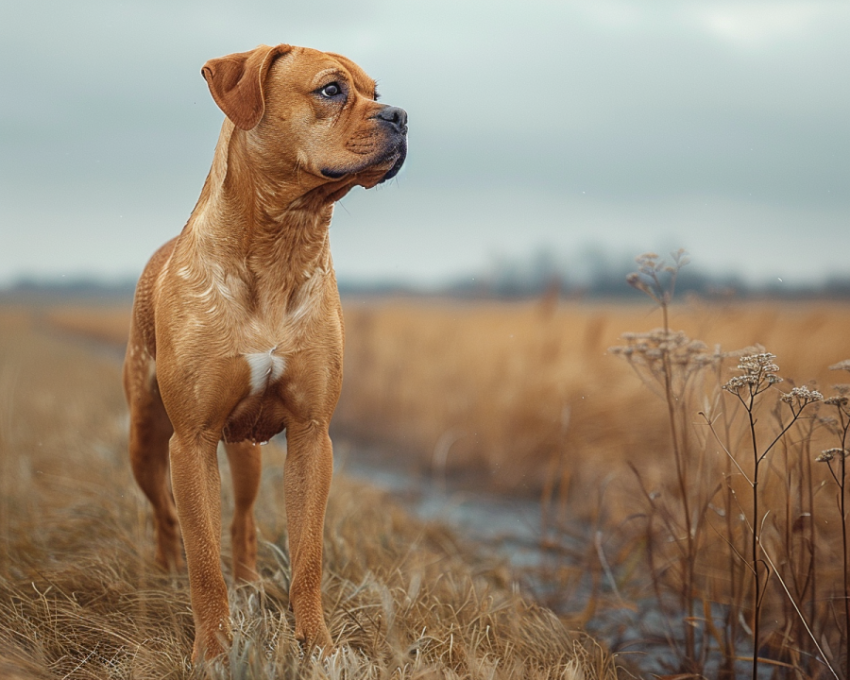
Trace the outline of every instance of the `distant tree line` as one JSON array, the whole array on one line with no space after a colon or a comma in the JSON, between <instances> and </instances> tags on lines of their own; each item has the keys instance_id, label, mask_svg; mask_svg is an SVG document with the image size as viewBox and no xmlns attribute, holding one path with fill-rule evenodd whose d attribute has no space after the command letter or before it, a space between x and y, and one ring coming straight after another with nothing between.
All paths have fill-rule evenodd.
<instances>
[{"instance_id":1,"label":"distant tree line","mask_svg":"<svg viewBox=\"0 0 850 680\"><path fill-rule=\"evenodd\" d=\"M541 250L527 258L503 259L496 261L485 271L460 277L446 283L419 287L399 280L371 281L341 279L338 284L342 295L380 296L439 296L475 299L518 299L538 297L545 295L578 298L636 298L641 294L626 284L626 275L636 268L632 257L612 257L600 249L589 248L570 258L560 258L550 250ZM787 299L823 298L850 299L850 276L832 276L819 283L795 285L776 279L769 283L753 284L736 275L711 273L691 263L680 272L677 287L677 293L694 293L706 298L763 297ZM22 278L0 291L0 299L25 299L29 298L72 299L94 298L119 300L132 298L136 281L130 278L110 282L83 276L42 279L32 277Z\"/></svg>"}]
</instances>

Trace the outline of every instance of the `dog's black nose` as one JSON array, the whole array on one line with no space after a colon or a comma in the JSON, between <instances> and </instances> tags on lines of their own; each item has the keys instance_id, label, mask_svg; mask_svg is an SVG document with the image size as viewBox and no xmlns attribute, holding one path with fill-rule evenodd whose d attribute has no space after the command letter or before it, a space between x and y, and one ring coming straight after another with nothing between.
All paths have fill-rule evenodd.
<instances>
[{"instance_id":1,"label":"dog's black nose","mask_svg":"<svg viewBox=\"0 0 850 680\"><path fill-rule=\"evenodd\" d=\"M401 134L406 134L407 130L407 113L402 108L386 106L379 111L377 115L378 118L390 124Z\"/></svg>"}]
</instances>

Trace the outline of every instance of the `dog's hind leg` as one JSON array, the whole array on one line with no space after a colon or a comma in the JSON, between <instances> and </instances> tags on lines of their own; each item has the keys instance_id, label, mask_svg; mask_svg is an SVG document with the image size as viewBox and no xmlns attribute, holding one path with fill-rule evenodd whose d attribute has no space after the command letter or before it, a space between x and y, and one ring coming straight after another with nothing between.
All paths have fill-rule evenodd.
<instances>
[{"instance_id":1,"label":"dog's hind leg","mask_svg":"<svg viewBox=\"0 0 850 680\"><path fill-rule=\"evenodd\" d=\"M128 361L125 365L125 385L130 411L130 426L129 449L132 469L137 482L153 506L156 547L155 558L158 565L166 570L182 571L183 565L180 531L174 499L168 483L169 471L169 442L173 429L162 402L152 371L146 371L147 375L140 375L141 361L135 362Z\"/></svg>"},{"instance_id":2,"label":"dog's hind leg","mask_svg":"<svg viewBox=\"0 0 850 680\"><path fill-rule=\"evenodd\" d=\"M257 540L253 509L258 493L261 474L261 457L260 446L248 441L239 443L226 443L225 447L229 461L234 491L234 514L231 529L234 580L253 581L259 577L256 570L257 550Z\"/></svg>"}]
</instances>

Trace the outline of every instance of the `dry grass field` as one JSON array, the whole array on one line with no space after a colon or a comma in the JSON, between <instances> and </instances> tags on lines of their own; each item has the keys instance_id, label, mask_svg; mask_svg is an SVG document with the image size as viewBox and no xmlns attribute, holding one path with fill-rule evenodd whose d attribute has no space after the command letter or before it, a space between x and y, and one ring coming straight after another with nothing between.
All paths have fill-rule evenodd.
<instances>
[{"instance_id":1,"label":"dry grass field","mask_svg":"<svg viewBox=\"0 0 850 680\"><path fill-rule=\"evenodd\" d=\"M27 678L200 678L205 671L189 668L192 628L186 577L163 575L154 567L151 518L146 503L134 484L126 457L126 420L117 355L98 344L70 339L60 328L82 331L100 340L121 341L127 309L63 309L48 313L6 307L0 310L0 677L11 680ZM567 680L617 677L612 658L585 636L569 632L554 614L516 595L508 569L463 546L442 527L415 522L378 491L338 477L331 496L326 531L325 607L338 650L325 662L302 657L295 641L292 617L287 607L288 565L284 509L281 497L284 451L272 444L268 445L259 506L261 582L231 591L236 634L227 669L220 666L205 669L212 678L563 678ZM232 506L225 482L225 521Z\"/></svg>"},{"instance_id":2,"label":"dry grass field","mask_svg":"<svg viewBox=\"0 0 850 680\"><path fill-rule=\"evenodd\" d=\"M583 565L614 593L607 601L625 609L650 596L661 621L648 635L663 640L676 660L668 669L685 677L850 677L850 582L848 570L845 457L850 419L845 388L832 385L850 382L841 362L850 358L850 305L844 302L709 301L693 298L670 306L667 331L657 306L643 303L568 302L547 298L523 303L491 303L430 300L346 300L345 386L334 424L336 434L381 449L390 465L402 461L424 474L502 493L538 496L542 502L542 543L555 554L555 567L537 577L549 581L549 603L562 612L581 610L585 621L601 603L568 601L577 568L557 559L580 520L596 529L595 561ZM41 317L47 326L110 341L122 340L128 309L50 309Z\"/></svg>"},{"instance_id":3,"label":"dry grass field","mask_svg":"<svg viewBox=\"0 0 850 680\"><path fill-rule=\"evenodd\" d=\"M627 590L635 602L651 593L664 622L648 634L665 640L679 662L670 669L694 677L765 677L766 667L780 678L850 677L850 579L848 569L845 455L850 447L847 360L850 355L850 304L839 302L707 302L696 298L669 307L669 329L664 330L661 310L653 304L561 303L548 299L518 304L391 301L347 304L346 384L336 422L340 433L386 445L391 456L415 457L422 471L438 476L459 473L469 484L541 496L543 541L557 550L567 543L579 516L598 529L610 551L607 560L600 551L596 569L620 581L615 604ZM566 563L543 577L566 588L575 577ZM556 589L549 602L561 611L577 604L559 600Z\"/></svg>"},{"instance_id":4,"label":"dry grass field","mask_svg":"<svg viewBox=\"0 0 850 680\"><path fill-rule=\"evenodd\" d=\"M660 451L669 446L665 411L627 363L608 352L627 333L660 327L661 315L649 305L599 302L554 304L550 299L517 303L399 300L351 300L344 301L346 328L345 384L334 424L337 433L386 446L399 455L416 457L423 471L469 473L476 485L488 485L503 491L536 494L551 482L553 467L568 475L580 475L575 492L633 460L664 465ZM671 310L674 328L725 352L761 344L777 355L783 374L799 383L829 385L837 380L828 368L850 353L850 305L845 303L707 302L694 299ZM81 306L50 309L42 317L47 326L118 345L126 340L129 315L128 306Z\"/></svg>"},{"instance_id":5,"label":"dry grass field","mask_svg":"<svg viewBox=\"0 0 850 680\"><path fill-rule=\"evenodd\" d=\"M662 451L669 446L665 410L624 360L611 355L608 348L622 344L623 333L650 330L661 325L661 315L649 305L595 302L551 304L548 300L521 303L405 302L350 302L345 306L347 339L344 392L335 422L340 432L393 445L403 455L418 455L424 468L473 472L476 484L493 484L505 490L537 493L549 482L553 466L582 477L574 492L632 461L663 464ZM837 303L703 303L695 299L672 310L673 327L703 341L711 351L719 344L726 351L761 344L777 355L783 374L801 383L827 385L837 381L827 367L847 357L849 351L850 305Z\"/></svg>"}]
</instances>

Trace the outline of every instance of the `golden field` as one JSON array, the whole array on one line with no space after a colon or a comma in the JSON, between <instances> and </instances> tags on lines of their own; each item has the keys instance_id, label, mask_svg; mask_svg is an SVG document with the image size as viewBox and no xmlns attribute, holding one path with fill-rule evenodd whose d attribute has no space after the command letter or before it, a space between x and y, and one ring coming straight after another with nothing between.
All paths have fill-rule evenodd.
<instances>
[{"instance_id":1,"label":"golden field","mask_svg":"<svg viewBox=\"0 0 850 680\"><path fill-rule=\"evenodd\" d=\"M850 382L850 376L829 369L850 357L850 305L845 302L707 301L696 298L669 307L670 332L645 333L662 325L661 312L649 304L561 301L549 297L520 303L406 299L345 299L346 332L345 383L334 423L335 435L378 450L389 465L401 464L435 478L502 493L538 496L542 501L541 541L555 556L536 577L550 583L548 601L563 612L583 611L580 619L592 626L594 609L604 605L627 608L651 595L664 624L647 634L665 640L677 662L668 669L692 677L745 677L747 663L772 669L776 678L850 677L847 626L847 525L836 503L846 498L842 456L827 464L814 462L822 449L841 449L841 426L847 446L846 408L818 400L797 411L779 398L796 386L820 389L825 397L835 396L830 385ZM43 309L39 317L42 327L118 344L126 335L127 307ZM775 354L765 365L785 380L765 387L752 402L752 422L733 393L720 387L740 372L741 354ZM570 537L589 524L597 535L581 568L560 557ZM594 588L587 603L568 599L582 570L594 571ZM638 351L611 351L625 345Z\"/></svg>"},{"instance_id":2,"label":"golden field","mask_svg":"<svg viewBox=\"0 0 850 680\"><path fill-rule=\"evenodd\" d=\"M649 330L661 326L661 315L649 305L600 302L554 304L550 299L517 303L483 303L437 300L348 300L344 301L346 342L344 389L333 425L340 434L391 448L394 456L415 456L424 472L470 472L474 482L513 492L537 493L549 482L553 464L581 475L606 474L631 459L649 460L669 443L665 412L626 362L608 352L628 332ZM672 327L702 341L712 350L718 345L726 351L761 345L777 355L782 374L798 383L829 385L837 380L827 367L850 355L850 304L839 302L766 302L710 303L694 299L671 310ZM125 343L129 321L129 306L75 306L44 310L41 324L113 344Z\"/></svg>"},{"instance_id":3,"label":"golden field","mask_svg":"<svg viewBox=\"0 0 850 680\"><path fill-rule=\"evenodd\" d=\"M424 469L474 472L475 483L496 484L500 489L536 493L547 484L554 464L585 479L609 474L629 461L663 462L663 450L669 447L665 410L624 360L609 353L627 331L647 331L661 325L660 313L644 303L557 303L546 300L522 303L413 302L409 301L367 302L350 301L345 305L346 345L344 393L334 422L342 433L391 445L398 456L417 455ZM800 383L827 385L838 380L827 368L850 355L850 305L843 303L758 303L716 304L694 300L671 310L672 327L705 342L711 351L719 344L726 351L761 344L776 355L782 374Z\"/></svg>"},{"instance_id":4,"label":"golden field","mask_svg":"<svg viewBox=\"0 0 850 680\"><path fill-rule=\"evenodd\" d=\"M100 344L70 339L59 327L74 328L100 340L116 340L127 309L51 310L0 308L0 677L11 680L27 678L201 678L206 672L189 666L192 626L186 575L164 575L154 567L151 514L132 478L126 455L127 425L117 354ZM265 450L265 467L257 513L261 536L259 584L231 590L236 634L228 666L207 668L208 677L260 678L283 677L328 678L615 678L613 659L587 637L569 632L555 615L515 594L507 568L477 556L442 527L415 522L380 492L339 477L332 492L325 535L325 608L338 650L325 662L302 657L296 644L287 594L288 578L285 514L281 497L284 451L271 443ZM225 522L233 505L224 481Z\"/></svg>"}]
</instances>

